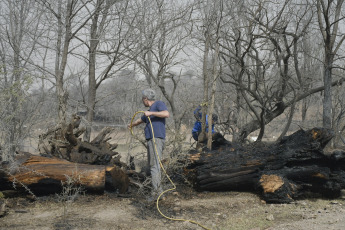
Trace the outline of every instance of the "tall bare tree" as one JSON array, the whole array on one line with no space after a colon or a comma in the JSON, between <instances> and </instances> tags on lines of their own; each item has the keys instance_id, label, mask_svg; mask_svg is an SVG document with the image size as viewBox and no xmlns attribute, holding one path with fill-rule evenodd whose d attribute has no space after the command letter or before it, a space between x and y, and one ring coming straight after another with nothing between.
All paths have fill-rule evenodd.
<instances>
[{"instance_id":1,"label":"tall bare tree","mask_svg":"<svg viewBox=\"0 0 345 230\"><path fill-rule=\"evenodd\" d=\"M317 15L318 19L319 28L321 32L323 39L324 50L323 67L323 75L325 90L324 90L323 113L323 126L326 128L332 128L332 71L335 67L334 65L338 54L339 56L339 51L345 39L345 31L344 27L345 23L345 19L344 0L316 0Z\"/></svg>"},{"instance_id":2,"label":"tall bare tree","mask_svg":"<svg viewBox=\"0 0 345 230\"><path fill-rule=\"evenodd\" d=\"M203 100L202 104L201 132L198 139L199 143L203 142L207 136L207 146L210 150L212 146L212 115L214 112L214 108L217 78L219 77L219 44L220 32L222 24L223 10L223 0L217 1L196 1L196 5L200 13L200 33L202 34L199 39L203 42L203 61L202 72L204 85L203 86ZM209 114L207 121L209 127L208 129L208 133L206 133L206 114Z\"/></svg>"},{"instance_id":3,"label":"tall bare tree","mask_svg":"<svg viewBox=\"0 0 345 230\"><path fill-rule=\"evenodd\" d=\"M84 140L89 141L91 133L91 126L94 118L96 102L96 93L97 89L103 81L111 76L111 69L119 60L120 56L120 48L122 43L121 39L123 40L121 31L125 29L121 27L121 14L125 14L127 2L124 7L115 8L112 12L112 8L116 3L118 1L110 0L97 0L93 6L93 10L89 10L90 14L92 15L91 24L89 32L89 42L88 44L80 38L87 47L89 51L88 62L89 71L88 82L88 90L86 108L87 106L87 113L86 118L88 122L85 134L84 135ZM119 30L115 32L119 34L114 34L114 38L110 38L112 50L100 50L99 45L109 36L104 35L110 31L110 25ZM96 75L96 58L97 54L107 53L108 58L102 58L103 62L102 66L106 66L100 74L101 75ZM112 18L117 17L120 19L114 20L115 24L111 22ZM119 25L117 28L116 21L120 21ZM110 64L105 65L104 60Z\"/></svg>"},{"instance_id":4,"label":"tall bare tree","mask_svg":"<svg viewBox=\"0 0 345 230\"><path fill-rule=\"evenodd\" d=\"M58 112L59 124L63 127L65 127L66 123L68 95L65 84L65 74L69 55L70 57L71 49L70 45L72 41L76 36L85 26L93 16L93 14L89 15L83 13L87 4L89 4L91 0L84 1L74 0L70 0L64 1L60 0L56 1L44 0L38 0L48 11L56 21L56 31L55 38L56 36L55 55L55 69L54 74L56 91L58 103Z\"/></svg>"},{"instance_id":5,"label":"tall bare tree","mask_svg":"<svg viewBox=\"0 0 345 230\"><path fill-rule=\"evenodd\" d=\"M297 48L303 37L309 31L311 22L313 18L312 13L308 13L312 9L310 4L306 4L297 11L295 3L288 0L287 1L276 3L276 7L277 11L269 11L271 5L264 1L260 1L253 5L248 4L248 7L242 8L242 12L247 12L247 17L243 19L241 24L232 30L223 30L226 37L221 44L222 49L221 52L223 61L228 64L228 69L235 71L228 72L224 71L222 77L223 82L227 82L234 85L239 89L248 109L253 118L239 127L240 141L244 140L248 134L260 128L258 140L262 139L265 129L265 125L283 113L285 109L291 107L290 119L288 121L282 135L286 132L292 119L295 103L303 99L316 92L323 90L323 87L305 88L303 77L300 72L301 67L299 63L300 56ZM239 67L240 72L236 70L235 66Z\"/></svg>"},{"instance_id":6,"label":"tall bare tree","mask_svg":"<svg viewBox=\"0 0 345 230\"><path fill-rule=\"evenodd\" d=\"M158 88L164 97L169 103L173 117L174 124L174 128L176 132L175 138L179 138L179 131L181 123L181 119L184 115L186 111L180 111L179 106L179 102L175 100L177 89L181 81L181 73L175 69L183 62L179 59L179 55L183 53L183 50L186 46L191 31L190 19L193 8L189 7L188 3L180 2L178 3L165 0L150 1L146 0L141 0L131 7L137 12L133 12L133 16L128 19L132 26L133 33L130 42L127 46L128 56L139 67L146 78L149 85L154 88Z\"/></svg>"},{"instance_id":7,"label":"tall bare tree","mask_svg":"<svg viewBox=\"0 0 345 230\"><path fill-rule=\"evenodd\" d=\"M2 158L8 160L14 156L16 150L22 143L26 135L24 126L28 125L27 121L35 115L34 107L28 108L28 91L31 87L36 77L30 72L29 65L29 61L37 45L40 34L39 24L42 14L42 9L33 1L19 1L7 0L0 3L0 77L0 125L1 144L0 150L2 153Z\"/></svg>"}]
</instances>

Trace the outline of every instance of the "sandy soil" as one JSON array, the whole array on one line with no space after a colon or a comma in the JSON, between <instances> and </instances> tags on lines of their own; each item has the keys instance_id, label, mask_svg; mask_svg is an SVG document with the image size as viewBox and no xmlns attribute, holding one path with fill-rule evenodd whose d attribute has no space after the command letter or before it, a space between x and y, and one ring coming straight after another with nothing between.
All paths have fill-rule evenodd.
<instances>
[{"instance_id":1,"label":"sandy soil","mask_svg":"<svg viewBox=\"0 0 345 230\"><path fill-rule=\"evenodd\" d=\"M264 229L275 230L318 229L322 230L327 229L339 230L345 228L345 200L340 198L336 200L329 200L312 198L297 201L291 204L267 204L254 194L243 192L220 192L216 193L206 192L199 193L189 188L184 186L168 194L165 200L159 202L159 207L162 213L169 217L195 221L209 229L230 229L257 230ZM24 198L7 198L7 214L0 218L0 229L133 229L204 229L199 225L186 221L178 221L170 220L162 216L157 209L156 204L147 202L145 198L136 194L130 194L124 197L114 193L106 193L102 195L81 195L73 202L61 202L56 195L41 197L34 201Z\"/></svg>"},{"instance_id":2,"label":"sandy soil","mask_svg":"<svg viewBox=\"0 0 345 230\"><path fill-rule=\"evenodd\" d=\"M185 219L191 221L176 221L165 218L157 209L156 204L147 202L146 197L135 191L125 196L114 193L107 193L100 195L79 195L75 201L61 201L61 196L55 195L39 197L35 200L23 197L17 198L0 198L0 216L2 204L6 201L6 214L0 217L0 229L33 229L37 230L54 229L58 230L91 229L152 229L157 230L164 229L204 229L193 222L197 222L208 229L241 230L322 230L326 229L339 230L345 229L345 197L334 200L308 198L289 204L267 204L255 194L244 192L198 192L185 185L178 185L176 191L168 193L165 200L159 202L159 207L162 213L168 217L180 219ZM121 141L117 150L123 155L123 160L127 160L127 152L137 152L136 158L145 157L141 146L123 146ZM128 143L128 135L123 143ZM114 140L119 138L115 135Z\"/></svg>"}]
</instances>

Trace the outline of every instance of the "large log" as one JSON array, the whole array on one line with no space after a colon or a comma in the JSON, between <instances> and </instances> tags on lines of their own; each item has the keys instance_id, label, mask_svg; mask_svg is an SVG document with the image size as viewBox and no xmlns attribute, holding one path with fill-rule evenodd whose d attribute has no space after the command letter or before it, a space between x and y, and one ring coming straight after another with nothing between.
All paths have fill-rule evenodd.
<instances>
[{"instance_id":1,"label":"large log","mask_svg":"<svg viewBox=\"0 0 345 230\"><path fill-rule=\"evenodd\" d=\"M100 165L94 165L73 163L59 158L51 158L34 155L22 152L16 156L16 162L10 165L2 162L0 173L0 187L3 189L9 189L14 186L24 189L28 189L36 195L55 193L60 192L62 188L62 182L65 183L70 179L75 185L80 186L86 191L89 192L103 193L106 188L116 189L123 193L126 191L129 185L129 179L127 175L123 170L116 166L108 167Z\"/></svg>"},{"instance_id":2,"label":"large log","mask_svg":"<svg viewBox=\"0 0 345 230\"><path fill-rule=\"evenodd\" d=\"M197 153L192 153L190 156L191 163L187 170L192 181L197 189L202 190L214 191L235 190L244 190L255 191L262 195L263 199L269 202L277 202L281 203L290 202L309 193L315 193L328 197L335 197L340 195L341 189L345 188L345 155L344 151L335 151L329 155L325 154L323 150L326 145L334 136L333 132L327 129L319 128L315 128L310 130L300 130L289 136L284 138L278 143L270 145L257 144L246 146L228 145L211 152L206 151Z\"/></svg>"}]
</instances>

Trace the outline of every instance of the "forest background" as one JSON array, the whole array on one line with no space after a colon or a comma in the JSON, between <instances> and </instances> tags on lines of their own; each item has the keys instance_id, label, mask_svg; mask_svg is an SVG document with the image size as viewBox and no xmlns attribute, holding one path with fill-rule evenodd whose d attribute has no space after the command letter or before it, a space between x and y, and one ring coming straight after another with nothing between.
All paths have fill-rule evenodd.
<instances>
[{"instance_id":1,"label":"forest background","mask_svg":"<svg viewBox=\"0 0 345 230\"><path fill-rule=\"evenodd\" d=\"M245 142L250 139L258 140L278 140L284 136L301 128L305 129L320 126L333 129L337 135L332 143L333 147L343 147L345 101L343 88L345 48L345 0L181 0L175 1L157 0L4 0L0 2L0 148L2 160L11 160L18 149L37 153L37 137L56 124L66 126L72 114L82 115L82 125L87 128L83 140L90 140L92 133L105 126L116 127L117 133L123 133L135 112L144 109L141 100L141 90L150 87L157 91L159 101L163 100L168 106L171 116L168 121L170 153L181 151L183 143L191 144L190 131L195 119L192 112L199 104L203 105L203 113L216 113L220 117L215 128L231 141ZM128 144L134 140L126 137L123 144ZM116 135L117 141L124 135Z\"/></svg>"}]
</instances>

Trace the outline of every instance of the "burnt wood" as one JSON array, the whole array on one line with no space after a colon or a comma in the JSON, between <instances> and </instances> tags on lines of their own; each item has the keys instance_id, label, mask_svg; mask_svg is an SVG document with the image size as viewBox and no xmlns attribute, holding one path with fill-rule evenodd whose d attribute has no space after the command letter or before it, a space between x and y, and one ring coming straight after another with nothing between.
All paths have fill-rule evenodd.
<instances>
[{"instance_id":1,"label":"burnt wood","mask_svg":"<svg viewBox=\"0 0 345 230\"><path fill-rule=\"evenodd\" d=\"M341 189L345 189L345 154L343 150L337 150L327 154L323 150L329 141L333 138L334 134L331 130L320 128L314 128L309 130L300 130L289 136L283 138L280 142L268 145L262 143L243 146L228 143L224 145L217 144L218 149L213 151L194 152L190 154L190 164L187 170L190 179L197 190L217 191L240 190L255 191L261 195L266 202L274 202L283 203L290 202L311 193L327 197L336 197L340 195Z\"/></svg>"}]
</instances>

